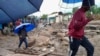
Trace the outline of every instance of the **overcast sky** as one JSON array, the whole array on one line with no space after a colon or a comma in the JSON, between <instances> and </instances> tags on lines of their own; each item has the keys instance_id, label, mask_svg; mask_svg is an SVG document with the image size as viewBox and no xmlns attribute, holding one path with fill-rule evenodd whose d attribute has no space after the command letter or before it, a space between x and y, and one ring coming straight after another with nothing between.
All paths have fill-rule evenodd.
<instances>
[{"instance_id":1,"label":"overcast sky","mask_svg":"<svg viewBox=\"0 0 100 56\"><path fill-rule=\"evenodd\" d=\"M58 12L58 11L71 11L71 9L72 7L79 6L81 5L81 3L73 4L72 5L69 5L68 4L66 5L65 4L61 2L61 0L44 0L41 6L40 11L36 13L33 14L37 16L41 16L42 14L49 14L53 12ZM95 3L96 5L100 5L100 0L95 0ZM66 6L67 6L67 7Z\"/></svg>"}]
</instances>

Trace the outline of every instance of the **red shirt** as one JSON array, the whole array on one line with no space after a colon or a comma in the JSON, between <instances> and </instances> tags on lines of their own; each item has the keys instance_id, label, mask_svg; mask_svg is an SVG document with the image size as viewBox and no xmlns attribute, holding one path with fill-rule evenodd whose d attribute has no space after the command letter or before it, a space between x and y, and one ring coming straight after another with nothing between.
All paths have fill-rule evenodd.
<instances>
[{"instance_id":1,"label":"red shirt","mask_svg":"<svg viewBox=\"0 0 100 56\"><path fill-rule=\"evenodd\" d=\"M15 22L16 26L17 26L21 24L21 20L18 20Z\"/></svg>"},{"instance_id":2,"label":"red shirt","mask_svg":"<svg viewBox=\"0 0 100 56\"><path fill-rule=\"evenodd\" d=\"M84 37L84 28L85 26L90 20L86 18L84 9L81 8L77 11L76 11L72 18L72 19L68 27L69 33L68 31L69 36L73 36L71 37L76 38L78 39L82 38L83 35Z\"/></svg>"}]
</instances>

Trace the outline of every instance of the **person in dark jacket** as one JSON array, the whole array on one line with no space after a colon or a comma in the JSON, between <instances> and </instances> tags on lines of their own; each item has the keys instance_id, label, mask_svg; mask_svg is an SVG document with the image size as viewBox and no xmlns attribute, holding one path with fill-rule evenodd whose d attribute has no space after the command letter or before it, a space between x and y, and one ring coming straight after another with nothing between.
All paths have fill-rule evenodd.
<instances>
[{"instance_id":1,"label":"person in dark jacket","mask_svg":"<svg viewBox=\"0 0 100 56\"><path fill-rule=\"evenodd\" d=\"M90 1L92 0L89 0L91 3L89 3L88 0L84 0L83 1L82 7L75 12L70 23L68 27L69 33L68 31L69 38L70 42L69 40L70 46L70 51L69 56L75 56L77 52L80 45L84 47L85 48L87 52L87 56L93 56L94 51L94 47L93 46L90 42L86 37L85 35L84 37L84 28L87 23L94 19L94 15L91 15L87 18L85 14L89 9L90 11L90 6L94 5L93 2ZM86 3L86 1L87 1L87 2Z\"/></svg>"},{"instance_id":2,"label":"person in dark jacket","mask_svg":"<svg viewBox=\"0 0 100 56\"><path fill-rule=\"evenodd\" d=\"M18 47L20 48L23 42L25 43L25 47L27 47L25 49L29 48L28 47L28 43L27 38L28 36L24 25L22 29L21 27L18 34L19 38L19 42L20 40Z\"/></svg>"}]
</instances>

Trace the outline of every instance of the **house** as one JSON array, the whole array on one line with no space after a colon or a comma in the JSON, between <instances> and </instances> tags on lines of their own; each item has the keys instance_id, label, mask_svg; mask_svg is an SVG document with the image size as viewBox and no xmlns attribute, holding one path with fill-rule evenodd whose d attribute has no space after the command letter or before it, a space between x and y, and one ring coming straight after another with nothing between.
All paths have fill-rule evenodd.
<instances>
[{"instance_id":1,"label":"house","mask_svg":"<svg viewBox=\"0 0 100 56\"><path fill-rule=\"evenodd\" d=\"M65 21L69 21L72 16L72 14L70 13L62 13L58 12L54 12L50 14L49 14L47 18L47 22L50 23L59 23Z\"/></svg>"}]
</instances>

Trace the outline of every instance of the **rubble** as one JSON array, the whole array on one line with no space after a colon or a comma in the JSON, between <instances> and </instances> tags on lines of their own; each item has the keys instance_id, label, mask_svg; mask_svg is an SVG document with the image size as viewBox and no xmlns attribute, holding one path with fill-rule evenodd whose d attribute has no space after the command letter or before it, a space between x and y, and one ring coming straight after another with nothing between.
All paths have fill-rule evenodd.
<instances>
[{"instance_id":1,"label":"rubble","mask_svg":"<svg viewBox=\"0 0 100 56\"><path fill-rule=\"evenodd\" d=\"M24 47L23 47L20 49L13 49L9 51L12 51L16 54L9 54L6 56L22 56L26 55L27 56L32 56L30 55L35 56L66 56L68 55L69 47L69 41L67 33L68 31L65 26L65 29L64 27L62 28L63 25L61 24L62 25L58 24L53 24L50 26L43 27L41 28L37 28L33 30L34 31L28 33L28 34L30 38L31 39L28 39L29 44L28 45L28 49L24 49ZM89 30L85 30L85 33L86 35L93 44L95 46L96 50L99 50L98 52L100 51L100 47L99 49L100 45L98 45L98 44L100 40L99 40L100 38L96 39L96 38L100 36L100 35L95 32L97 31ZM77 55L78 56L86 56L86 52L85 52L84 48L80 47L78 52ZM97 56L99 55L95 54L93 55Z\"/></svg>"}]
</instances>

